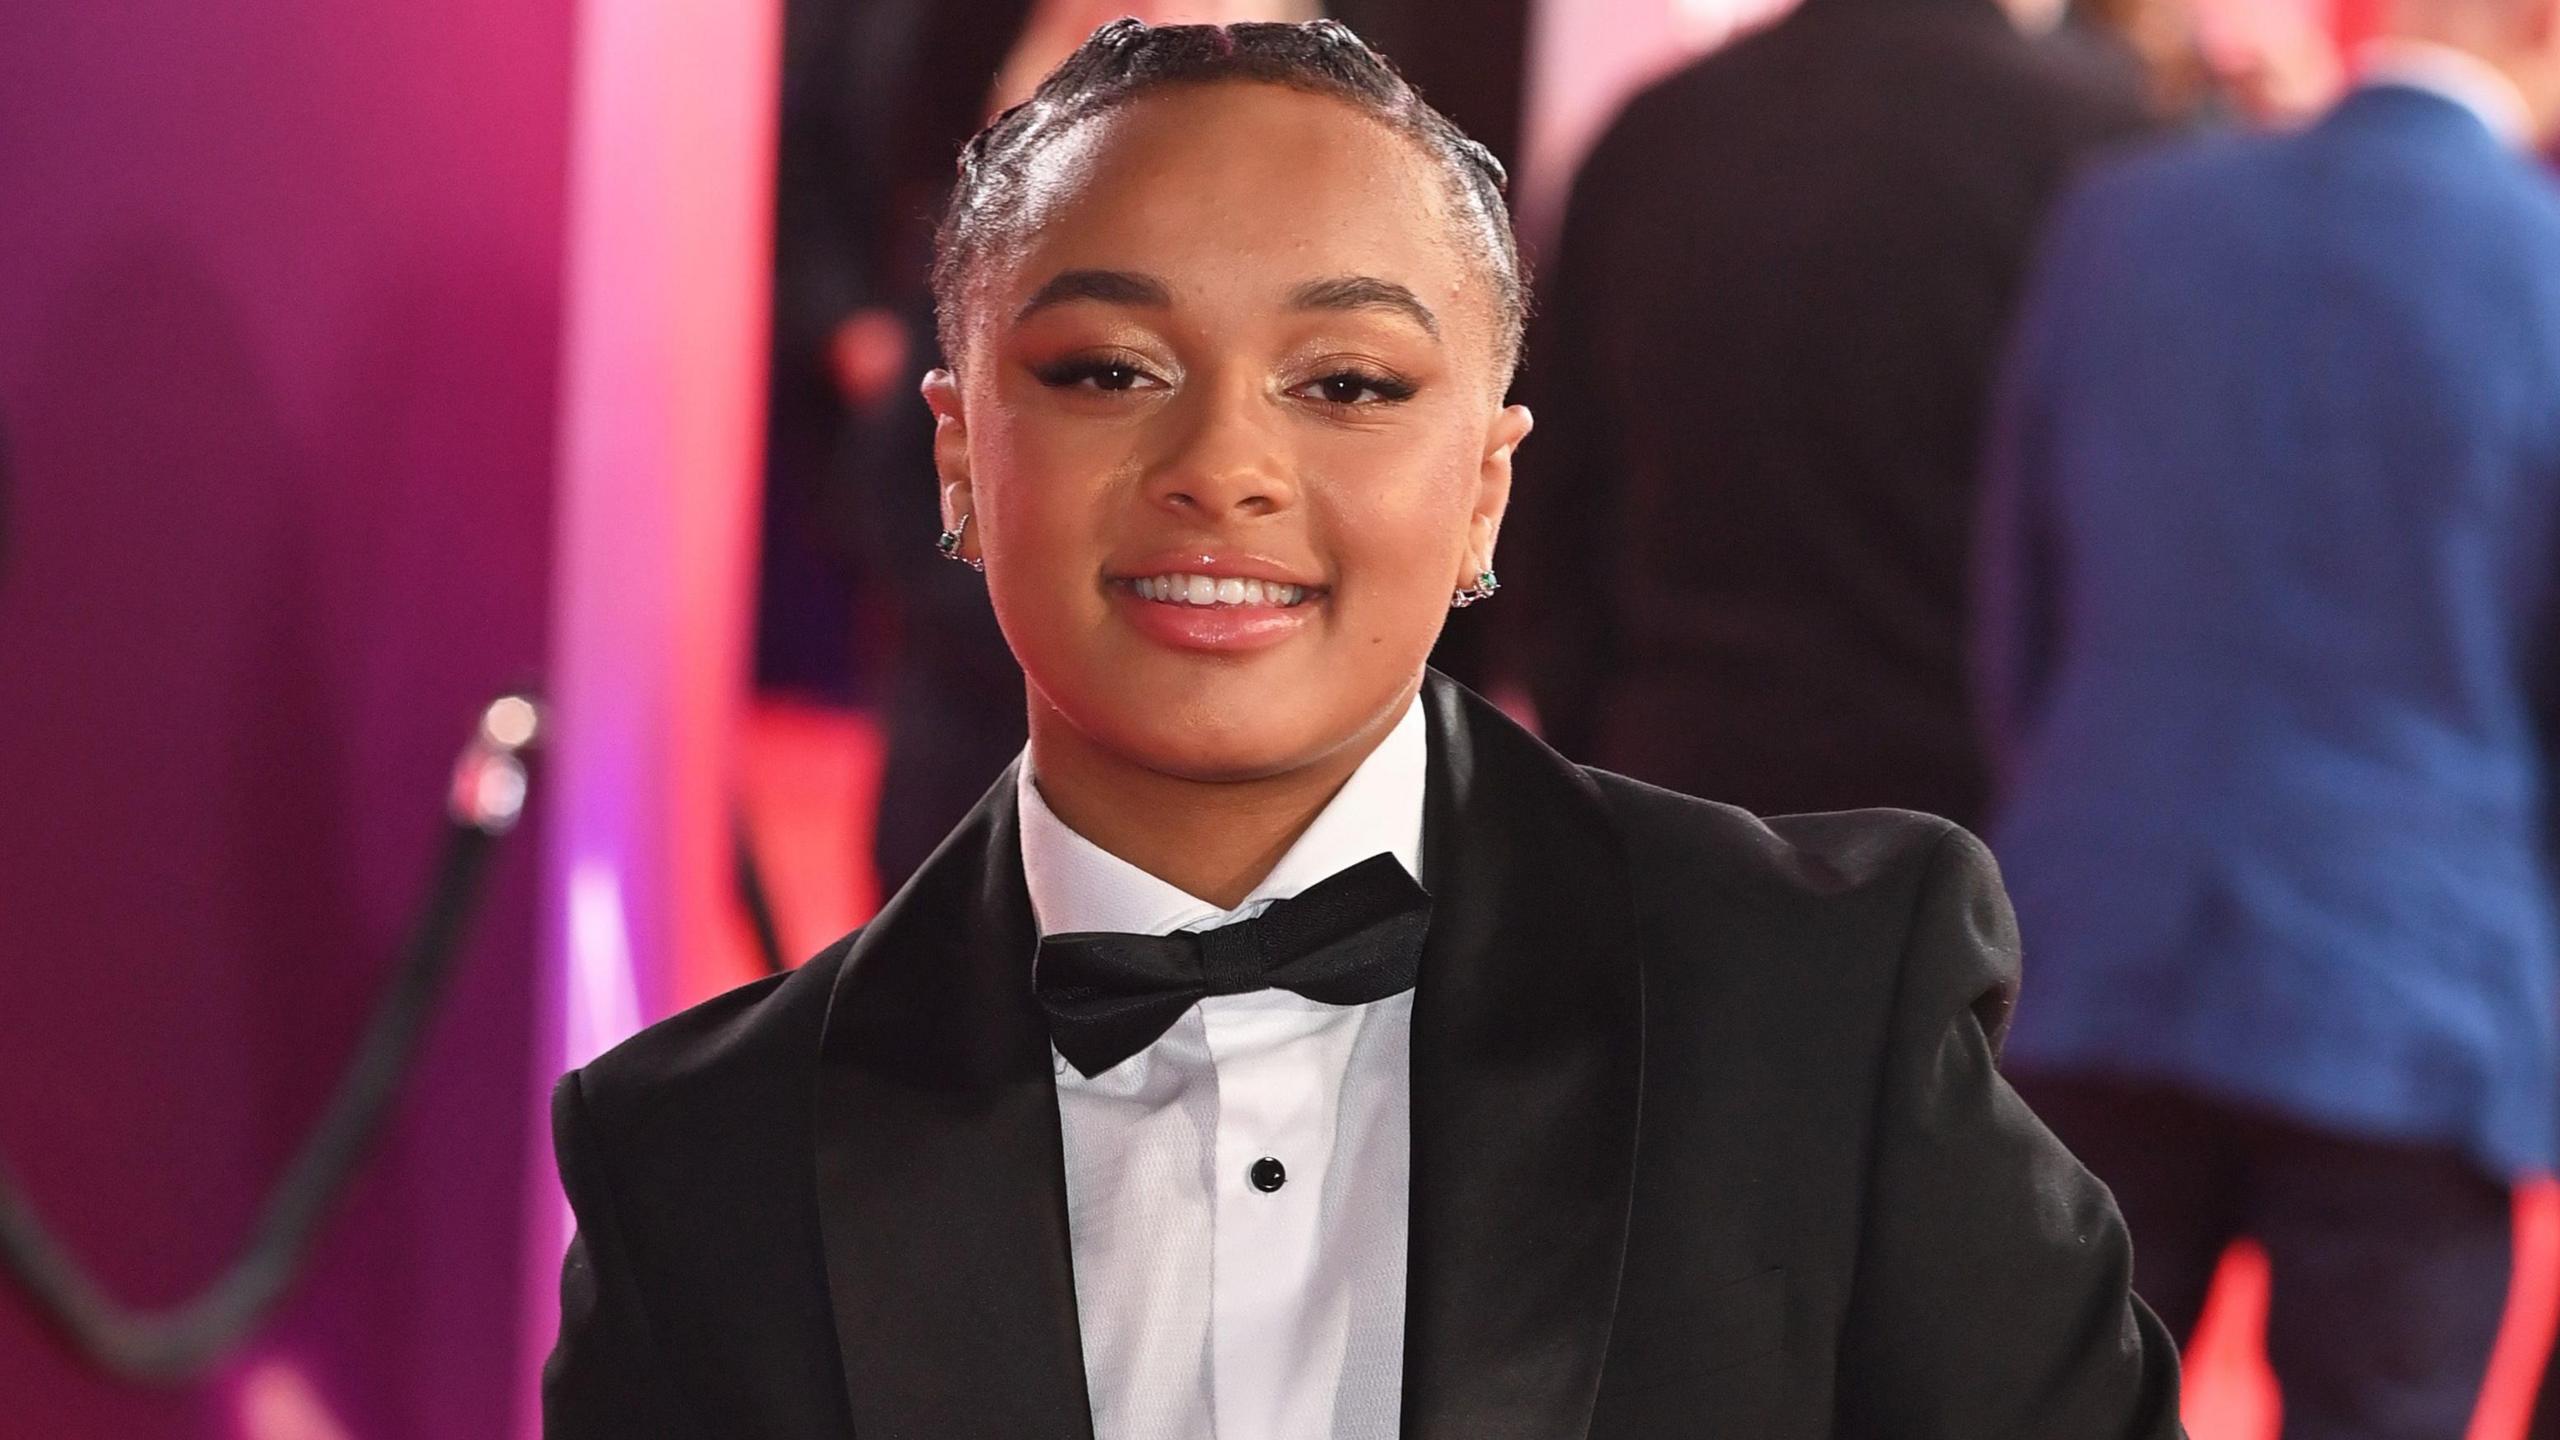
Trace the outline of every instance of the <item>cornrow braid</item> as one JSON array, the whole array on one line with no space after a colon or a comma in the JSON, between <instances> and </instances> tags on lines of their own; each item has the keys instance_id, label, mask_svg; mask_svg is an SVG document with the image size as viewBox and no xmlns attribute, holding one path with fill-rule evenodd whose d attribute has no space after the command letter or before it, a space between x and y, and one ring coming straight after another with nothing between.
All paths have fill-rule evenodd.
<instances>
[{"instance_id":1,"label":"cornrow braid","mask_svg":"<svg viewBox=\"0 0 2560 1440\"><path fill-rule=\"evenodd\" d=\"M1030 98L998 114L962 149L956 182L938 228L932 282L943 353L956 362L969 284L981 260L1011 234L1021 219L1030 167L1043 148L1081 123L1153 90L1225 80L1259 81L1341 99L1408 136L1441 164L1477 235L1469 236L1488 263L1497 298L1503 374L1516 365L1528 308L1527 286L1504 198L1508 176L1499 159L1425 102L1390 62L1338 21L1157 26L1130 17L1104 24L1043 80Z\"/></svg>"}]
</instances>

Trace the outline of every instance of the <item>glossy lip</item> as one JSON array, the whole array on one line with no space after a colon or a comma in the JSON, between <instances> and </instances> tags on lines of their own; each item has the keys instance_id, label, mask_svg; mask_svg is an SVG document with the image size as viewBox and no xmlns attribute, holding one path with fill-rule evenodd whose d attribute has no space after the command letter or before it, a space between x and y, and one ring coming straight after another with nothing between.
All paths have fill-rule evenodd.
<instances>
[{"instance_id":1,"label":"glossy lip","mask_svg":"<svg viewBox=\"0 0 2560 1440\"><path fill-rule=\"evenodd\" d=\"M1242 654L1277 646L1308 628L1329 596L1329 590L1288 565L1266 556L1191 550L1162 552L1105 572L1106 587L1116 611L1139 633L1170 648L1212 654ZM1193 574L1303 586L1309 593L1296 606L1199 606L1149 600L1139 597L1131 584L1135 579L1166 574Z\"/></svg>"},{"instance_id":2,"label":"glossy lip","mask_svg":"<svg viewBox=\"0 0 2560 1440\"><path fill-rule=\"evenodd\" d=\"M1219 579L1232 578L1295 585L1320 593L1330 588L1298 569L1271 557L1244 552L1221 552L1194 549L1161 551L1124 564L1105 567L1105 579L1119 587L1137 579L1172 574L1199 574Z\"/></svg>"}]
</instances>

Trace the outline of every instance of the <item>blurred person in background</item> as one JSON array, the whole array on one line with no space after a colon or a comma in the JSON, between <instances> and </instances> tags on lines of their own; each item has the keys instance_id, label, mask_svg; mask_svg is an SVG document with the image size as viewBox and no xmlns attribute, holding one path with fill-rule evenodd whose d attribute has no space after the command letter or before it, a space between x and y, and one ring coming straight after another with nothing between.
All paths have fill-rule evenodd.
<instances>
[{"instance_id":1,"label":"blurred person in background","mask_svg":"<svg viewBox=\"0 0 2560 1440\"><path fill-rule=\"evenodd\" d=\"M1772 814L1890 804L1978 822L1986 778L1964 699L1962 639L1968 523L1988 380L2039 220L2082 156L2145 127L2143 97L2027 34L2059 8L2017 0L1810 0L1783 22L1697 62L1635 98L1592 150L1571 195L1524 391L1547 434L1523 462L1515 540L1514 651L1548 738L1568 755L1656 783Z\"/></svg>"},{"instance_id":2,"label":"blurred person in background","mask_svg":"<svg viewBox=\"0 0 2560 1440\"><path fill-rule=\"evenodd\" d=\"M910 358L899 305L897 213L902 179L891 140L917 91L925 19L917 0L787 0L782 35L767 420L755 655L758 686L841 705L866 701L868 656L856 642L856 592L868 579L844 499L846 429L896 391Z\"/></svg>"},{"instance_id":3,"label":"blurred person in background","mask_svg":"<svg viewBox=\"0 0 2560 1440\"><path fill-rule=\"evenodd\" d=\"M2195 27L2195 0L2073 0L2056 35L2061 44L2085 49L2100 63L2116 67L2126 85L2149 92L2156 113L2171 120L2222 115L2224 108Z\"/></svg>"},{"instance_id":4,"label":"blurred person in background","mask_svg":"<svg viewBox=\"0 0 2560 1440\"><path fill-rule=\"evenodd\" d=\"M2335 47L2324 27L2325 8L2293 0L2078 0L2071 5L2061 34L2066 43L2081 45L2119 68L2130 83L2148 90L2156 114L2167 122L2293 124L2320 114L2336 97L2342 80Z\"/></svg>"},{"instance_id":5,"label":"blurred person in background","mask_svg":"<svg viewBox=\"0 0 2560 1440\"><path fill-rule=\"evenodd\" d=\"M2029 981L2008 1058L2022 1094L2117 1193L2138 1241L2137 1286L2175 1329L2191 1331L2225 1245L2254 1235L2273 1265L2268 1346L2292 1439L2461 1436L2478 1397L2509 1283L2511 1177L2553 1164L2560 939L2555 935L2551 753L2560 649L2560 196L2526 153L2560 121L2560 0L2399 0L2354 92L2309 131L2170 147L2095 175L2057 219L2011 362L1986 491L1978 645L1982 702L2004 790L1995 838L2020 915Z\"/></svg>"},{"instance_id":6,"label":"blurred person in background","mask_svg":"<svg viewBox=\"0 0 2560 1440\"><path fill-rule=\"evenodd\" d=\"M913 391L913 377L935 363L928 283L932 222L951 177L947 159L984 119L990 83L1033 11L1032 0L981 0L946 6L923 0L791 0L785 11L766 497L759 583L757 675L762 687L878 708L888 744L871 857L882 895L902 881L1023 742L1018 671L1004 651L981 589L910 560L909 536L937 524L932 494L914 478L930 471L930 419Z\"/></svg>"}]
</instances>

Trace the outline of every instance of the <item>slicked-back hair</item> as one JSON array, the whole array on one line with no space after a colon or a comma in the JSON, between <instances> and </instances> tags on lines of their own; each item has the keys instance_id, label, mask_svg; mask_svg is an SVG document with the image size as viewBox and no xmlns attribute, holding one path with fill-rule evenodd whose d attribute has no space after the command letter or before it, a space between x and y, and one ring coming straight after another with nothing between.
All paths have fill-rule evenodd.
<instances>
[{"instance_id":1,"label":"slicked-back hair","mask_svg":"<svg viewBox=\"0 0 2560 1440\"><path fill-rule=\"evenodd\" d=\"M1029 170L1045 146L1090 119L1141 96L1172 87L1226 81L1258 81L1342 100L1414 140L1447 174L1467 247L1482 256L1496 299L1500 374L1507 376L1517 363L1529 296L1504 197L1508 177L1499 159L1425 102L1389 61L1336 20L1161 26L1123 18L1100 27L1023 102L997 115L961 152L957 181L938 228L932 283L944 356L958 363L971 282L983 260L1015 234L1023 219Z\"/></svg>"}]
</instances>

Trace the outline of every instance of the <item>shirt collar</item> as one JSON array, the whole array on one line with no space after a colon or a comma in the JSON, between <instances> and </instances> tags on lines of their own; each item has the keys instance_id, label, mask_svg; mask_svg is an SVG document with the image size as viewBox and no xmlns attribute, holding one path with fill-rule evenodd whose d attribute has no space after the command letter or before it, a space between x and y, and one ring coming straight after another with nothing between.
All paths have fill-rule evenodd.
<instances>
[{"instance_id":1,"label":"shirt collar","mask_svg":"<svg viewBox=\"0 0 2560 1440\"><path fill-rule=\"evenodd\" d=\"M1023 871L1036 922L1044 935L1088 931L1161 934L1216 925L1248 917L1376 854L1391 853L1418 882L1428 750L1421 704L1413 703L1262 881L1234 911L1223 911L1094 844L1061 821L1039 795L1027 754L1016 770Z\"/></svg>"},{"instance_id":2,"label":"shirt collar","mask_svg":"<svg viewBox=\"0 0 2560 1440\"><path fill-rule=\"evenodd\" d=\"M2371 42L2359 52L2361 84L2398 86L2430 93L2455 103L2473 114L2502 142L2520 149L2532 149L2535 124L2532 109L2520 87L2506 74L2484 59L2453 46L2400 37L2389 37Z\"/></svg>"}]
</instances>

